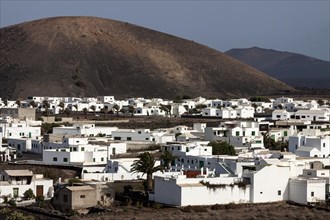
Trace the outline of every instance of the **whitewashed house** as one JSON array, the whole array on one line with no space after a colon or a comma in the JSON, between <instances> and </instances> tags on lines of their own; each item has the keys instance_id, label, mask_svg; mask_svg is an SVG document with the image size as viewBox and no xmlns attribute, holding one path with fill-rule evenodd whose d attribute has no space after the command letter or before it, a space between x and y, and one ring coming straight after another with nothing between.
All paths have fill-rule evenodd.
<instances>
[{"instance_id":1,"label":"whitewashed house","mask_svg":"<svg viewBox=\"0 0 330 220\"><path fill-rule=\"evenodd\" d=\"M303 157L319 157L328 158L330 155L330 136L308 136L302 135L298 135L289 137L289 151L296 154L297 155Z\"/></svg>"},{"instance_id":2,"label":"whitewashed house","mask_svg":"<svg viewBox=\"0 0 330 220\"><path fill-rule=\"evenodd\" d=\"M53 129L53 134L56 135L60 135L64 136L69 135L75 135L87 137L95 137L99 136L104 137L108 137L108 138L112 137L112 132L117 130L119 128L115 127L105 127L95 126L95 124L73 124L73 126L69 126L55 127Z\"/></svg>"},{"instance_id":3,"label":"whitewashed house","mask_svg":"<svg viewBox=\"0 0 330 220\"><path fill-rule=\"evenodd\" d=\"M249 203L250 187L244 184L240 179L233 177L222 178L216 177L208 177L207 175L194 178L188 178L184 175L165 175L165 177L155 176L155 186L154 193L149 195L150 199L156 202L164 204L177 206L200 205L226 204L233 203Z\"/></svg>"},{"instance_id":4,"label":"whitewashed house","mask_svg":"<svg viewBox=\"0 0 330 220\"><path fill-rule=\"evenodd\" d=\"M131 166L134 162L135 161L140 159L138 158L123 158L119 159L109 159L105 167L93 167L89 166L83 167L82 174L82 178L85 179L92 179L102 181L112 181L129 180L146 179L146 175L143 175L143 173L133 173L129 170L131 170ZM160 161L156 160L155 165L156 166L160 165ZM159 175L162 173L159 171L153 174L154 175Z\"/></svg>"},{"instance_id":5,"label":"whitewashed house","mask_svg":"<svg viewBox=\"0 0 330 220\"><path fill-rule=\"evenodd\" d=\"M272 120L289 120L291 116L289 112L285 110L274 110L272 113Z\"/></svg>"},{"instance_id":6,"label":"whitewashed house","mask_svg":"<svg viewBox=\"0 0 330 220\"><path fill-rule=\"evenodd\" d=\"M0 194L1 192L0 201L1 204L4 200L4 196L8 197L9 199L13 198L17 198L24 197L24 192L31 189L36 197L43 197L46 199L52 198L53 194L53 180L44 178L42 174L33 174L32 171L26 170L2 170L0 174Z\"/></svg>"},{"instance_id":7,"label":"whitewashed house","mask_svg":"<svg viewBox=\"0 0 330 220\"><path fill-rule=\"evenodd\" d=\"M207 117L216 117L217 110L219 110L219 109L211 107L206 108L202 109L202 116Z\"/></svg>"},{"instance_id":8,"label":"whitewashed house","mask_svg":"<svg viewBox=\"0 0 330 220\"><path fill-rule=\"evenodd\" d=\"M305 121L315 121L330 122L330 110L325 110L326 109L322 110L299 110L295 112L295 118L298 119Z\"/></svg>"},{"instance_id":9,"label":"whitewashed house","mask_svg":"<svg viewBox=\"0 0 330 220\"><path fill-rule=\"evenodd\" d=\"M239 107L235 109L237 118L252 118L254 117L255 109L253 107L249 106L242 106L244 107Z\"/></svg>"}]
</instances>

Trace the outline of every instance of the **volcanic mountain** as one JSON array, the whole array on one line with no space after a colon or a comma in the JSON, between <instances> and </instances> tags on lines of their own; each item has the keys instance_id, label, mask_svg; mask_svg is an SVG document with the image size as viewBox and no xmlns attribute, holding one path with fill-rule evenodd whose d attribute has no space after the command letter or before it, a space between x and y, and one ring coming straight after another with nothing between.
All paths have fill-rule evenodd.
<instances>
[{"instance_id":1,"label":"volcanic mountain","mask_svg":"<svg viewBox=\"0 0 330 220\"><path fill-rule=\"evenodd\" d=\"M295 53L278 51L270 49L266 49L255 47L242 49L232 49L226 52L225 53L263 72L292 86L298 87L319 88L330 88L330 62L321 60L311 57Z\"/></svg>"},{"instance_id":2,"label":"volcanic mountain","mask_svg":"<svg viewBox=\"0 0 330 220\"><path fill-rule=\"evenodd\" d=\"M188 40L123 22L93 17L56 17L32 21L6 27L0 29L0 97L15 98L25 98L32 95L49 96L82 96L113 95L121 97L138 96L171 98L182 95L213 97L234 97L256 95L263 95L293 90L289 86L241 62L215 50Z\"/></svg>"}]
</instances>

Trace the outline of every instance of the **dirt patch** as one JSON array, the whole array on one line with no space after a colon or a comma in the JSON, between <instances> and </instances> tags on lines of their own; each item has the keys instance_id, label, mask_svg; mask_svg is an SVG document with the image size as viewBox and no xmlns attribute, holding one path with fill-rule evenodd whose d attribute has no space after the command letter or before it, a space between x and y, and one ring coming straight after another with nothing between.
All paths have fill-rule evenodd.
<instances>
[{"instance_id":1,"label":"dirt patch","mask_svg":"<svg viewBox=\"0 0 330 220\"><path fill-rule=\"evenodd\" d=\"M284 203L276 203L257 205L259 204L233 205L225 205L220 209L214 209L213 206L190 206L182 208L148 208L135 206L122 208L115 208L112 212L105 215L101 214L97 214L92 216L80 216L71 217L71 219L92 219L96 220L115 219L136 219L134 220L155 219L159 220L166 219L239 219L293 219L330 219L330 211L321 210L314 208L310 208L303 206L297 206L289 204L282 202Z\"/></svg>"}]
</instances>

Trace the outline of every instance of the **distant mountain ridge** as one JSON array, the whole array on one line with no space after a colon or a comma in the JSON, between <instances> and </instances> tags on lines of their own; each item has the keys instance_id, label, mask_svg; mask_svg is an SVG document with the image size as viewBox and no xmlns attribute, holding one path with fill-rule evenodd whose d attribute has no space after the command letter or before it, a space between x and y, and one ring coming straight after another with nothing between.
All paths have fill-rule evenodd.
<instances>
[{"instance_id":1,"label":"distant mountain ridge","mask_svg":"<svg viewBox=\"0 0 330 220\"><path fill-rule=\"evenodd\" d=\"M26 97L30 95L49 96L80 96L114 95L118 97L129 97L135 96L173 98L180 95L215 97L240 97L256 95L264 95L294 90L293 88L241 62L215 50L188 40L123 22L93 17L55 17L27 22L0 29L0 97L9 98Z\"/></svg>"},{"instance_id":2,"label":"distant mountain ridge","mask_svg":"<svg viewBox=\"0 0 330 220\"><path fill-rule=\"evenodd\" d=\"M321 88L330 88L330 62L321 60L311 57L295 53L278 51L270 49L266 49L256 47L241 49L232 49L224 53L243 62L265 73L290 85L296 87Z\"/></svg>"}]
</instances>

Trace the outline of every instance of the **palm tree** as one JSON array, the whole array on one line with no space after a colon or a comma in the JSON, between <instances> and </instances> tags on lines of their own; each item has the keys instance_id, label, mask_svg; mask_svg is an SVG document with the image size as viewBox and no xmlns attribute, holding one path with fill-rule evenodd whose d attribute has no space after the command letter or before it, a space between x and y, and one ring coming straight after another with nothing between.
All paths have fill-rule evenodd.
<instances>
[{"instance_id":1,"label":"palm tree","mask_svg":"<svg viewBox=\"0 0 330 220\"><path fill-rule=\"evenodd\" d=\"M75 109L77 114L78 110L78 106L79 105L75 104L73 106Z\"/></svg>"},{"instance_id":2,"label":"palm tree","mask_svg":"<svg viewBox=\"0 0 330 220\"><path fill-rule=\"evenodd\" d=\"M135 107L131 105L128 107L128 110L131 114L132 118L134 115Z\"/></svg>"},{"instance_id":3,"label":"palm tree","mask_svg":"<svg viewBox=\"0 0 330 220\"><path fill-rule=\"evenodd\" d=\"M147 186L146 190L150 192L150 190L151 192L153 187L152 178L152 174L158 171L162 171L163 173L163 165L155 166L155 160L153 156L153 155L148 152L145 152L139 155L139 160L135 160L131 166L131 172L136 173L140 172L144 174L147 174Z\"/></svg>"},{"instance_id":4,"label":"palm tree","mask_svg":"<svg viewBox=\"0 0 330 220\"><path fill-rule=\"evenodd\" d=\"M89 109L85 108L83 110L85 117L86 120L87 118L88 110Z\"/></svg>"},{"instance_id":5,"label":"palm tree","mask_svg":"<svg viewBox=\"0 0 330 220\"><path fill-rule=\"evenodd\" d=\"M48 101L49 100L43 100L43 106L45 109L45 111L44 111L48 117L49 114L49 111L50 105Z\"/></svg>"},{"instance_id":6,"label":"palm tree","mask_svg":"<svg viewBox=\"0 0 330 220\"><path fill-rule=\"evenodd\" d=\"M92 105L90 108L93 112L95 115L96 106Z\"/></svg>"},{"instance_id":7,"label":"palm tree","mask_svg":"<svg viewBox=\"0 0 330 220\"><path fill-rule=\"evenodd\" d=\"M66 117L69 117L71 113L71 110L69 108L65 108L63 112L64 113L68 116Z\"/></svg>"},{"instance_id":8,"label":"palm tree","mask_svg":"<svg viewBox=\"0 0 330 220\"><path fill-rule=\"evenodd\" d=\"M168 151L164 151L162 155L160 157L162 161L163 166L167 169L165 170L169 170L170 169L170 165L174 160L175 162L176 157L174 156L173 156L172 152Z\"/></svg>"},{"instance_id":9,"label":"palm tree","mask_svg":"<svg viewBox=\"0 0 330 220\"><path fill-rule=\"evenodd\" d=\"M31 106L33 108L37 107L37 105L34 100L33 100L29 102L29 106Z\"/></svg>"},{"instance_id":10,"label":"palm tree","mask_svg":"<svg viewBox=\"0 0 330 220\"><path fill-rule=\"evenodd\" d=\"M264 147L268 149L273 149L275 145L275 141L274 139L270 137L269 132L264 132L266 133L262 133L264 141Z\"/></svg>"},{"instance_id":11,"label":"palm tree","mask_svg":"<svg viewBox=\"0 0 330 220\"><path fill-rule=\"evenodd\" d=\"M116 110L117 118L118 116L120 107L116 104L113 106L113 110L114 108Z\"/></svg>"},{"instance_id":12,"label":"palm tree","mask_svg":"<svg viewBox=\"0 0 330 220\"><path fill-rule=\"evenodd\" d=\"M160 108L160 109L166 112L166 115L170 115L171 117L171 110L172 106L170 105L162 105L161 103Z\"/></svg>"},{"instance_id":13,"label":"palm tree","mask_svg":"<svg viewBox=\"0 0 330 220\"><path fill-rule=\"evenodd\" d=\"M16 100L16 104L18 107L19 109L21 106L21 102L18 98L18 100Z\"/></svg>"},{"instance_id":14,"label":"palm tree","mask_svg":"<svg viewBox=\"0 0 330 220\"><path fill-rule=\"evenodd\" d=\"M107 115L108 109L104 107L99 111L102 112L104 115L104 120L106 117L106 113Z\"/></svg>"},{"instance_id":15,"label":"palm tree","mask_svg":"<svg viewBox=\"0 0 330 220\"><path fill-rule=\"evenodd\" d=\"M61 112L65 111L64 110L64 107L65 105L63 101L61 101L58 106L61 107Z\"/></svg>"}]
</instances>

